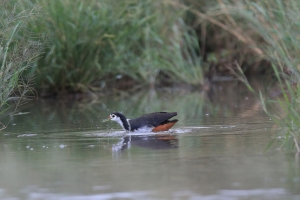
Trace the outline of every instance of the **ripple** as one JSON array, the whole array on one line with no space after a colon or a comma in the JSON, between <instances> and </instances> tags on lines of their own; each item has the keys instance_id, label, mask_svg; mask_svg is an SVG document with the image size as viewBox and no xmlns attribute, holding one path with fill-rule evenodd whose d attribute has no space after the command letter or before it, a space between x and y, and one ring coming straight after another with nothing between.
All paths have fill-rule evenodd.
<instances>
[{"instance_id":1,"label":"ripple","mask_svg":"<svg viewBox=\"0 0 300 200\"><path fill-rule=\"evenodd\" d=\"M33 137L38 135L36 134L22 134L20 135L16 136L18 137Z\"/></svg>"}]
</instances>

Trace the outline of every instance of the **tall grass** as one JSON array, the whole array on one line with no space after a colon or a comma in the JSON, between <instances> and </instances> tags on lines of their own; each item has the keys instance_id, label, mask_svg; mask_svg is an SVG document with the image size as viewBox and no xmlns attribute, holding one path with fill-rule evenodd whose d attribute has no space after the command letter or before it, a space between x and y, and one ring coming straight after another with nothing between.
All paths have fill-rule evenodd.
<instances>
[{"instance_id":1,"label":"tall grass","mask_svg":"<svg viewBox=\"0 0 300 200\"><path fill-rule=\"evenodd\" d=\"M167 53L165 66L168 68L166 70L172 74L174 78L195 86L200 86L204 84L205 73L208 69L208 64L204 62L201 56L200 51L201 51L196 33L194 30L186 26L184 22L180 20L177 24L172 27L173 37L170 42L172 43L167 46L166 55ZM177 59L168 60L168 58L172 58L173 55Z\"/></svg>"},{"instance_id":2,"label":"tall grass","mask_svg":"<svg viewBox=\"0 0 300 200\"><path fill-rule=\"evenodd\" d=\"M248 20L241 16L240 12L247 12L246 6L247 2L236 0L225 0L205 1L188 0L184 1L172 1L172 5L177 8L187 10L186 17L186 23L192 27L196 31L201 49L200 55L202 56L204 62L210 65L215 74L229 74L228 71L235 69L236 63L241 67L243 71L249 74L256 74L267 71L268 73L268 66L261 64L264 59L264 52L260 49L261 37L252 28L248 26Z\"/></svg>"},{"instance_id":3,"label":"tall grass","mask_svg":"<svg viewBox=\"0 0 300 200\"><path fill-rule=\"evenodd\" d=\"M126 77L132 79L139 85L149 85L154 86L164 78L195 84L203 84L204 66L199 55L199 46L197 46L197 38L184 23L177 24L182 20L183 14L170 5L167 0L131 0L127 1L107 0L100 1L96 0L85 1L75 0L53 1L39 0L46 15L40 18L40 23L34 29L38 34L51 33L53 40L46 48L45 53L32 71L36 76L38 88L49 92L62 91L97 91L107 87L111 87L119 78Z\"/></svg>"},{"instance_id":4,"label":"tall grass","mask_svg":"<svg viewBox=\"0 0 300 200\"><path fill-rule=\"evenodd\" d=\"M279 97L274 105L278 112L270 112L267 108L266 104L274 101L263 102L263 108L274 120L278 124L282 127L281 138L284 138L283 143L289 147L293 146L300 153L300 132L299 134L300 127L299 100L300 92L299 88L300 76L300 61L299 57L300 49L300 25L299 21L300 17L300 2L296 0L285 1L283 0L248 1L228 0L220 0L208 3L200 1L187 0L188 5L194 5L190 10L193 17L194 27L201 26L200 33L202 37L208 39L200 40L202 46L205 45L213 49L213 54L225 47L229 55L226 60L231 62L236 59L235 65L239 67L236 74L241 74L242 70L246 71L247 62L253 63L263 60L271 64L269 68L273 70L274 77L276 77L279 84L278 89L283 94ZM188 6L175 2L175 6L183 8ZM217 62L222 63L220 59L220 53ZM219 39L214 41L214 35ZM240 78L246 80L243 74ZM207 33L211 34L209 38ZM207 56L210 53L206 52Z\"/></svg>"},{"instance_id":5,"label":"tall grass","mask_svg":"<svg viewBox=\"0 0 300 200\"><path fill-rule=\"evenodd\" d=\"M291 147L295 147L296 151L300 152L300 147L299 133L300 127L299 100L300 92L299 88L300 76L300 61L299 57L300 49L300 42L299 38L300 26L299 20L300 12L300 2L295 0L287 1L279 0L275 1L269 0L252 2L230 1L221 5L220 8L223 14L227 11L227 20L235 19L228 24L236 24L238 28L231 31L233 32L239 32L240 28L243 30L251 29L250 33L256 35L257 40L248 40L250 46L254 52L261 52L260 56L265 60L271 63L274 74L278 81L278 88L281 92L281 96L279 96L275 102L270 100L264 100L262 105L264 109L283 130L280 134L280 138L283 138L283 146ZM247 39L250 35L246 33L243 37ZM267 108L273 107L272 113Z\"/></svg>"},{"instance_id":6,"label":"tall grass","mask_svg":"<svg viewBox=\"0 0 300 200\"><path fill-rule=\"evenodd\" d=\"M38 13L38 9L36 8L29 9L18 12L18 3L9 4L5 1L0 3L0 78L0 118L5 117L5 112L11 107L10 100L14 100L16 104L16 107L21 104L21 100L26 96L27 92L32 90L31 84L32 78L31 76L23 76L23 72L35 64L41 52L41 43L28 29L29 24L34 22ZM2 124L3 128L6 126Z\"/></svg>"},{"instance_id":7,"label":"tall grass","mask_svg":"<svg viewBox=\"0 0 300 200\"><path fill-rule=\"evenodd\" d=\"M273 64L273 68L276 76L279 82L282 95L277 101L278 113L273 114L276 121L284 130L282 138L284 137L283 144L287 144L287 147L295 147L296 151L300 153L300 131L299 97L300 95L299 85L300 79L300 61L299 57L300 49L300 39L299 35L300 29L300 25L299 21L300 17L300 2L295 0L287 1L268 1L253 3L248 5L252 12L251 15L251 19L252 25L264 39L266 43L264 47L264 51L268 58Z\"/></svg>"}]
</instances>

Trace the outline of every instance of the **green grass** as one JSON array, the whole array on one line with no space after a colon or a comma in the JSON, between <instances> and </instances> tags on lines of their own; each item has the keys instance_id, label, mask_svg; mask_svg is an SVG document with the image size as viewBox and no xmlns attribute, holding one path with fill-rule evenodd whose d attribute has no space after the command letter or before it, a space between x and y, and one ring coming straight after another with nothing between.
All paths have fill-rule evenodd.
<instances>
[{"instance_id":1,"label":"green grass","mask_svg":"<svg viewBox=\"0 0 300 200\"><path fill-rule=\"evenodd\" d=\"M266 42L263 48L267 58L273 65L274 72L278 80L280 89L282 93L281 97L276 101L277 111L272 115L276 122L282 128L282 132L280 132L281 138L283 138L283 146L290 148L294 147L298 153L300 150L299 146L300 128L299 100L300 92L299 88L300 76L300 61L299 57L300 49L300 36L299 38L300 26L299 20L300 12L300 2L295 0L287 1L270 1L249 4L249 8L251 8L252 12L250 17L252 18L252 25Z\"/></svg>"},{"instance_id":2,"label":"green grass","mask_svg":"<svg viewBox=\"0 0 300 200\"><path fill-rule=\"evenodd\" d=\"M28 28L29 24L34 22L38 13L38 9L34 8L23 10L23 12L17 12L18 4L14 3L10 4L1 1L0 6L0 58L0 119L4 117L9 108L11 108L13 104L11 102L15 102L14 108L19 106L26 95L33 89L31 86L32 76L23 76L24 71L30 68L35 64L41 53L41 44L36 35L33 35ZM1 123L2 127L1 129L5 128L5 125Z\"/></svg>"},{"instance_id":3,"label":"green grass","mask_svg":"<svg viewBox=\"0 0 300 200\"><path fill-rule=\"evenodd\" d=\"M98 91L114 86L115 82L122 77L128 77L141 86L148 85L153 86L166 79L178 82L187 82L191 84L203 84L203 76L205 68L198 54L199 50L196 34L182 22L183 14L176 9L166 1L138 0L121 1L113 0L105 0L101 1L95 0L85 1L75 0L51 1L39 0L32 4L39 3L46 14L41 17L39 23L32 29L39 34L50 34L52 39L47 45L45 53L30 73L36 74L37 90L51 92L73 91L77 92Z\"/></svg>"},{"instance_id":4,"label":"green grass","mask_svg":"<svg viewBox=\"0 0 300 200\"><path fill-rule=\"evenodd\" d=\"M243 1L232 0L226 1L217 1L208 3L199 1L189 0L186 2L193 7L190 10L192 22L195 28L201 26L200 32L201 36L206 39L200 40L202 46L207 45L212 51L211 55L216 55L217 64L223 64L248 85L247 78L243 75L243 71L247 71L248 63L253 63L263 61L270 64L268 65L278 82L278 90L282 92L276 101L267 99L263 101L264 109L277 124L283 129L279 134L283 139L283 146L291 148L295 148L297 152L300 152L299 144L300 132L299 96L300 96L299 84L300 80L300 25L299 21L300 17L300 2L296 0L284 1L285 0ZM228 53L226 58L222 58L221 53L224 48ZM186 5L177 3L176 6L182 8L186 8ZM273 112L266 108L270 106L273 107ZM261 65L255 65L259 68L266 68ZM205 53L209 55L210 51ZM232 64L226 64L228 61ZM212 39L219 38L216 40Z\"/></svg>"},{"instance_id":5,"label":"green grass","mask_svg":"<svg viewBox=\"0 0 300 200\"><path fill-rule=\"evenodd\" d=\"M300 152L299 144L300 130L299 98L300 94L299 86L300 78L300 61L299 57L300 49L300 36L299 38L300 26L299 20L300 12L300 2L295 0L287 1L279 0L275 1L269 0L260 1L241 3L236 4L231 10L234 16L237 15L247 22L247 26L257 35L262 39L261 42L256 44L255 47L259 48L263 53L263 58L272 64L272 67L274 74L278 81L278 86L277 90L281 90L281 95L275 100L263 100L263 108L270 116L281 128L280 136L283 140L283 146L290 149L293 148L298 152Z\"/></svg>"}]
</instances>

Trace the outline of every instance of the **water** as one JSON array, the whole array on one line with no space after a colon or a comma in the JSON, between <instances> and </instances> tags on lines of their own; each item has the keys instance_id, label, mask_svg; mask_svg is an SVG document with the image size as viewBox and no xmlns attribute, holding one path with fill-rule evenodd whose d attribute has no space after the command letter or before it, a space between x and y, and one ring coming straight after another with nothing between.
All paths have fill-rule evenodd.
<instances>
[{"instance_id":1,"label":"water","mask_svg":"<svg viewBox=\"0 0 300 200\"><path fill-rule=\"evenodd\" d=\"M102 97L96 100L86 99L78 101L54 99L33 101L20 108L19 115L6 117L3 122L11 120L10 125L0 134L0 199L27 199L31 200L52 199L64 200L127 199L202 199L207 200L300 199L300 176L299 157L278 149L280 141L276 140L273 146L265 151L272 138L276 137L276 127L272 122L261 110L258 101L240 85L215 85L214 93L210 94L196 91L171 90L147 91L128 96L116 96ZM179 121L171 131L160 134L135 133L125 134L115 122L101 123L112 111L121 111L130 118L154 111L177 111Z\"/></svg>"}]
</instances>

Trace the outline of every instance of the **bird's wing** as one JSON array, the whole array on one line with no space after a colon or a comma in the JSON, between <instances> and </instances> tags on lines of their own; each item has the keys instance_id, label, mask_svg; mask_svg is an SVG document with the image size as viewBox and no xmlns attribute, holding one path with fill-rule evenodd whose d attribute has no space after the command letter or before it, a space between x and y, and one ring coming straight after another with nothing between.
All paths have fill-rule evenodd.
<instances>
[{"instance_id":1,"label":"bird's wing","mask_svg":"<svg viewBox=\"0 0 300 200\"><path fill-rule=\"evenodd\" d=\"M138 128L142 126L155 127L160 125L164 122L173 117L177 115L177 112L158 112L154 113L146 114L140 117L130 120L131 128L133 130Z\"/></svg>"}]
</instances>

